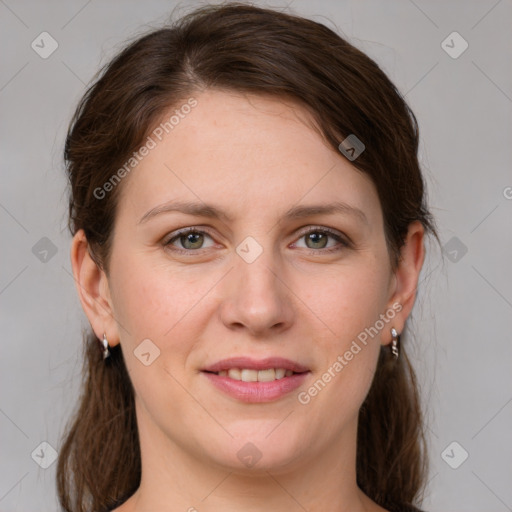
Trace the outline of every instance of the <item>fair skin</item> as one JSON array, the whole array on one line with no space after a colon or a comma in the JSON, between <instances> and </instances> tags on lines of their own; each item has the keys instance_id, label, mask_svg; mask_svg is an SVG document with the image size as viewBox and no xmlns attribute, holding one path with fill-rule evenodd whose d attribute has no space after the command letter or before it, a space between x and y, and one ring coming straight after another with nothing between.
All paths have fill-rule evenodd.
<instances>
[{"instance_id":1,"label":"fair skin","mask_svg":"<svg viewBox=\"0 0 512 512\"><path fill-rule=\"evenodd\" d=\"M115 512L172 511L227 512L243 510L373 512L384 511L358 488L355 478L357 414L370 386L381 346L391 343L391 326L401 333L414 304L416 288L424 257L423 229L420 223L411 223L398 270L391 270L379 200L372 181L324 142L308 123L307 113L295 104L274 99L211 90L195 94L198 104L124 179L118 206L108 275L97 267L89 255L83 230L73 238L71 261L81 303L98 339L106 333L110 346L120 343L134 389L142 459L141 487ZM309 369L304 381L296 390L262 403L246 403L216 388L201 370L216 361L238 355L259 359L273 355L296 361ZM384 327L307 404L299 403L298 393L310 388L365 329L371 326L397 302L402 307ZM230 220L166 211L140 222L146 211L171 200L212 204L229 215ZM323 205L338 200L364 211L367 222L349 213L313 214L300 218L283 218L284 212L299 205ZM249 236L256 240L263 252L250 264L236 252L237 246ZM160 355L147 367L133 352L146 338L160 350ZM250 441L262 457L250 468L236 454ZM351 244L345 246L333 237L319 234L314 228L330 228ZM176 237L176 230L194 226L200 233L194 238ZM310 241L303 232L310 229L318 235Z\"/></svg>"}]
</instances>

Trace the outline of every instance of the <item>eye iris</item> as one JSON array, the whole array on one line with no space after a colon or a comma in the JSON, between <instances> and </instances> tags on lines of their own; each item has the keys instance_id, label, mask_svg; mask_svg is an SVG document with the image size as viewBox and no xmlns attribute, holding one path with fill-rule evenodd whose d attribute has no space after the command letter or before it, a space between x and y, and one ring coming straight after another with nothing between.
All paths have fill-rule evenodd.
<instances>
[{"instance_id":1,"label":"eye iris","mask_svg":"<svg viewBox=\"0 0 512 512\"><path fill-rule=\"evenodd\" d=\"M315 246L312 248L324 248L327 242L327 238L328 236L324 233L314 232L307 234L306 241L307 239L306 245L308 245L307 241L308 242L311 242L316 243L320 242L321 246Z\"/></svg>"},{"instance_id":2,"label":"eye iris","mask_svg":"<svg viewBox=\"0 0 512 512\"><path fill-rule=\"evenodd\" d=\"M202 243L202 239L203 235L199 233L189 233L180 237L180 240L185 248L190 249L195 249L199 248ZM199 237L199 247L197 246L188 246L187 243L196 244L197 244L198 240L197 240Z\"/></svg>"}]
</instances>

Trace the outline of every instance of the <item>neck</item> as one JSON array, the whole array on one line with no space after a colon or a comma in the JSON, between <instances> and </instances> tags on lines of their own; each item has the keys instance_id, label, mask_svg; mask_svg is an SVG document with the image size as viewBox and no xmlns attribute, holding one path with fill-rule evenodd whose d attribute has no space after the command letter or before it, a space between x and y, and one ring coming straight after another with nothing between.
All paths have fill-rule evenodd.
<instances>
[{"instance_id":1,"label":"neck","mask_svg":"<svg viewBox=\"0 0 512 512\"><path fill-rule=\"evenodd\" d=\"M143 415L137 415L142 458L142 476L139 488L120 510L124 512L140 512L144 511L225 512L259 512L264 509L279 512L311 512L329 510L340 512L365 512L371 510L385 510L376 506L356 485L356 447L357 421L347 427L335 445L331 444L313 458L270 467L259 464L252 468L222 466L205 455L178 445Z\"/></svg>"}]
</instances>

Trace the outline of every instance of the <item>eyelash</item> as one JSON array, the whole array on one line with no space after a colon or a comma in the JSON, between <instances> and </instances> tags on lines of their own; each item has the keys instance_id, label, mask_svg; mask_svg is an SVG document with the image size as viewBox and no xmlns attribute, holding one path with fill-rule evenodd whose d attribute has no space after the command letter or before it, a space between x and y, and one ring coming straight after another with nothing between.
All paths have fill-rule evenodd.
<instances>
[{"instance_id":1,"label":"eyelash","mask_svg":"<svg viewBox=\"0 0 512 512\"><path fill-rule=\"evenodd\" d=\"M342 247L337 246L325 249L310 249L306 248L309 254L317 254L319 253L328 254L339 251L344 248L350 247L350 243L338 234L338 232L326 227L313 227L301 233L298 239L300 239L312 233L318 233L325 234L335 239ZM211 233L207 230L202 229L198 229L194 227L189 227L172 233L172 237L163 242L163 245L167 248L171 248L170 251L180 254L185 254L188 256L192 256L203 253L201 251L208 249L180 249L172 246L172 242L190 233L199 234L205 234L213 238Z\"/></svg>"}]
</instances>

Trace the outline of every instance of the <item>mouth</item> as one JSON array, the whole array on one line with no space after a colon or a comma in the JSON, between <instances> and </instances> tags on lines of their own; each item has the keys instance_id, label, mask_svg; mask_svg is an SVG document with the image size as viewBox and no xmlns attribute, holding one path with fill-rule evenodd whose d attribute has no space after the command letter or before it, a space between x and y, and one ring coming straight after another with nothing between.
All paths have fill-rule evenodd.
<instances>
[{"instance_id":1,"label":"mouth","mask_svg":"<svg viewBox=\"0 0 512 512\"><path fill-rule=\"evenodd\" d=\"M231 397L244 402L267 402L276 400L291 392L303 383L310 370L306 367L296 362L286 359L276 357L257 360L245 357L238 357L220 361L201 370L201 371L215 387Z\"/></svg>"},{"instance_id":2,"label":"mouth","mask_svg":"<svg viewBox=\"0 0 512 512\"><path fill-rule=\"evenodd\" d=\"M227 377L234 380L246 382L270 382L292 376L292 375L305 372L295 372L289 369L281 368L270 368L261 370L257 370L246 368L229 368L231 369L214 372L206 372L208 373L212 373L222 377Z\"/></svg>"}]
</instances>

